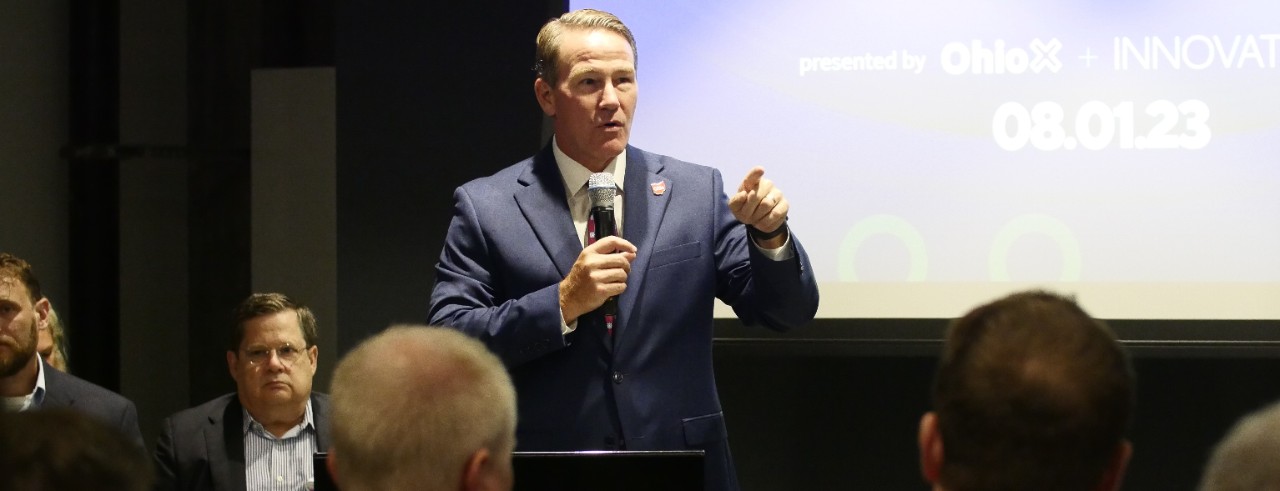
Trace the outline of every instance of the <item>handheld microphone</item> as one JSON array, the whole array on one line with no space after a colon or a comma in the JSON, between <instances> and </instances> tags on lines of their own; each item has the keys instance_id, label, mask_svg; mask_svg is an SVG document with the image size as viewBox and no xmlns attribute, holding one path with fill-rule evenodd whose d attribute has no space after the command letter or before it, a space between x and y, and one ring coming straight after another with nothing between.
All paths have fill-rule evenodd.
<instances>
[{"instance_id":1,"label":"handheld microphone","mask_svg":"<svg viewBox=\"0 0 1280 491\"><path fill-rule=\"evenodd\" d=\"M614 212L614 201L617 191L613 175L608 173L593 173L588 179L588 190L591 201L591 216L595 224L595 236L597 240L604 237L617 235L617 230ZM610 297L601 308L603 313L607 316L614 316L617 311L617 304L616 297Z\"/></svg>"}]
</instances>

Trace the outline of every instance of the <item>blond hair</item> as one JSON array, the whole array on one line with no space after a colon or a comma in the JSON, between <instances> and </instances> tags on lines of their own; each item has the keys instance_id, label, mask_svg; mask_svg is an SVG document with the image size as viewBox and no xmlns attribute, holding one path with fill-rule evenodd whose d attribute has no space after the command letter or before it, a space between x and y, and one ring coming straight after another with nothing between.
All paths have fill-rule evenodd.
<instances>
[{"instance_id":1,"label":"blond hair","mask_svg":"<svg viewBox=\"0 0 1280 491\"><path fill-rule=\"evenodd\" d=\"M1248 491L1280 488L1280 468L1274 464L1274 457L1280 453L1280 403L1274 403L1269 406L1241 418L1230 431L1216 446L1206 466L1199 489L1203 491Z\"/></svg>"},{"instance_id":2,"label":"blond hair","mask_svg":"<svg viewBox=\"0 0 1280 491\"><path fill-rule=\"evenodd\" d=\"M64 372L69 372L69 359L66 347L68 342L64 325L51 303L50 303L47 322L45 328L49 333L52 345L50 352L47 355L43 353L41 354L50 365Z\"/></svg>"},{"instance_id":3,"label":"blond hair","mask_svg":"<svg viewBox=\"0 0 1280 491\"><path fill-rule=\"evenodd\" d=\"M561 36L568 30L604 30L616 33L626 39L630 46L633 54L633 59L638 65L638 53L634 37L629 29L619 18L607 12L591 9L580 9L562 15L547 22L540 30L536 39L536 60L535 69L537 76L549 85L554 86L558 83L561 40Z\"/></svg>"}]
</instances>

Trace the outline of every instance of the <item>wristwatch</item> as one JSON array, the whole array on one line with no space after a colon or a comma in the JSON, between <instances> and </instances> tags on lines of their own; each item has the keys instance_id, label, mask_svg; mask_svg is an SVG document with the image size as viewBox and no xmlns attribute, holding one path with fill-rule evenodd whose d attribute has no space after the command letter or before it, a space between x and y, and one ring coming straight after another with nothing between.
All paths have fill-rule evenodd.
<instances>
[{"instance_id":1,"label":"wristwatch","mask_svg":"<svg viewBox=\"0 0 1280 491\"><path fill-rule=\"evenodd\" d=\"M783 224L773 231L767 233L760 230L753 226L748 225L747 228L751 236L758 241L765 241L787 233L788 229L787 223L784 220Z\"/></svg>"}]
</instances>

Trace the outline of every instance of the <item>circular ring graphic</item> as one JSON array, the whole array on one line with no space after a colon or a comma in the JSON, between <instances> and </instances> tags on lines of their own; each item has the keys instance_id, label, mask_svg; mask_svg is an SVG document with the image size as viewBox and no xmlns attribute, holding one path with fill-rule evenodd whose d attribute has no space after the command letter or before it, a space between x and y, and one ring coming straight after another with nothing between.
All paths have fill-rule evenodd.
<instances>
[{"instance_id":1,"label":"circular ring graphic","mask_svg":"<svg viewBox=\"0 0 1280 491\"><path fill-rule=\"evenodd\" d=\"M1013 243L1024 234L1043 234L1056 243L1062 256L1062 268L1059 281L1079 281L1082 261L1078 242L1068 226L1052 216L1040 214L1024 214L1016 217L1007 223L997 234L991 246L989 257L989 274L992 281L1011 281L1008 269L1008 255Z\"/></svg>"},{"instance_id":2,"label":"circular ring graphic","mask_svg":"<svg viewBox=\"0 0 1280 491\"><path fill-rule=\"evenodd\" d=\"M846 234L839 247L838 260L838 275L840 281L851 282L858 281L856 272L855 261L858 250L864 241L873 236L880 235L887 235L897 238L906 246L910 257L910 265L906 281L919 282L926 278L928 263L927 253L923 238L916 228L900 217L884 214L869 216L855 224Z\"/></svg>"}]
</instances>

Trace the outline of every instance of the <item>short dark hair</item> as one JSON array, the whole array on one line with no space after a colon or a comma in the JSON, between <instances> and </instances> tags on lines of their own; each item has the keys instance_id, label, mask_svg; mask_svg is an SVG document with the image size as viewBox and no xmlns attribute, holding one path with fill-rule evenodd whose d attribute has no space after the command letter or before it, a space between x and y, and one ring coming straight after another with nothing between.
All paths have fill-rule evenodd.
<instances>
[{"instance_id":1,"label":"short dark hair","mask_svg":"<svg viewBox=\"0 0 1280 491\"><path fill-rule=\"evenodd\" d=\"M318 341L317 326L316 320L311 310L300 302L296 302L284 294L276 293L253 293L238 305L233 314L233 328L228 341L228 350L233 352L239 350L244 337L245 329L245 323L251 319L290 310L294 311L297 315L302 334L307 348L316 345Z\"/></svg>"},{"instance_id":2,"label":"short dark hair","mask_svg":"<svg viewBox=\"0 0 1280 491\"><path fill-rule=\"evenodd\" d=\"M154 476L150 460L142 448L115 429L85 414L64 408L55 408L46 410L11 413L0 413L0 461L0 488L39 491L55 491L75 489L88 489L108 491L149 491Z\"/></svg>"},{"instance_id":3,"label":"short dark hair","mask_svg":"<svg viewBox=\"0 0 1280 491\"><path fill-rule=\"evenodd\" d=\"M22 282L28 290L29 296L32 303L38 302L43 296L40 284L30 264L24 260L9 253L0 253L0 279L7 278L14 278Z\"/></svg>"},{"instance_id":4,"label":"short dark hair","mask_svg":"<svg viewBox=\"0 0 1280 491\"><path fill-rule=\"evenodd\" d=\"M940 482L951 491L1006 489L1081 490L1096 486L1123 441L1133 407L1133 373L1129 357L1105 323L1092 318L1072 299L1042 291L1020 292L976 308L950 325L933 388L933 400L944 451Z\"/></svg>"}]
</instances>

